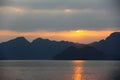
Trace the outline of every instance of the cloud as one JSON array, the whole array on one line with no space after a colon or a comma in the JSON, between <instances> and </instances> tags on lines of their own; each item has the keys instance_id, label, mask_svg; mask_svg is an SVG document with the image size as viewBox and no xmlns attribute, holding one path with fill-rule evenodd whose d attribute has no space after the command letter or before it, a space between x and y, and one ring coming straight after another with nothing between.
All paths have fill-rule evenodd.
<instances>
[{"instance_id":1,"label":"cloud","mask_svg":"<svg viewBox=\"0 0 120 80\"><path fill-rule=\"evenodd\" d=\"M4 4L1 4L1 6L8 6L21 7L33 9L63 9L67 8L76 9L83 9L87 8L98 9L109 8L111 3L111 0L73 0L75 1L71 0L67 1L69 0L4 0Z\"/></svg>"},{"instance_id":2,"label":"cloud","mask_svg":"<svg viewBox=\"0 0 120 80\"><path fill-rule=\"evenodd\" d=\"M0 17L2 17L0 23L0 29L4 29L9 30L7 29L18 31L33 31L40 30L59 31L64 30L83 29L89 29L93 30L93 29L97 30L102 29L112 29L112 28L116 29L120 28L118 27L119 25L117 24L116 26L118 16L115 16L112 12L113 6L111 0L5 0L0 3Z\"/></svg>"},{"instance_id":3,"label":"cloud","mask_svg":"<svg viewBox=\"0 0 120 80\"><path fill-rule=\"evenodd\" d=\"M0 7L0 11L3 13L12 13L10 14L19 13L24 13L26 11L24 9L17 7L19 8L15 7L9 7L5 6L7 7Z\"/></svg>"}]
</instances>

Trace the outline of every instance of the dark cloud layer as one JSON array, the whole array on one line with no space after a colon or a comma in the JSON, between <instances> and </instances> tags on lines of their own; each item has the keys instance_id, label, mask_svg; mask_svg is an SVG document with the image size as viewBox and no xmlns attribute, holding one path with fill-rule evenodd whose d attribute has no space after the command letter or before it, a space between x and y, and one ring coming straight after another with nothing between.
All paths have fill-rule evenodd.
<instances>
[{"instance_id":1,"label":"dark cloud layer","mask_svg":"<svg viewBox=\"0 0 120 80\"><path fill-rule=\"evenodd\" d=\"M117 9L114 4L117 4L111 0L3 0L1 1L0 2L0 14L1 20L0 25L0 29L7 29L20 31L24 31L43 30L54 30L52 31L60 30L64 30L81 29L118 29L119 27L118 20L119 15L115 15L115 13L119 13L116 11Z\"/></svg>"},{"instance_id":2,"label":"dark cloud layer","mask_svg":"<svg viewBox=\"0 0 120 80\"><path fill-rule=\"evenodd\" d=\"M88 8L97 9L101 9L106 8L108 9L113 7L109 4L111 4L111 0L4 0L3 2L2 0L2 4L4 1L4 4L3 5L1 4L3 6L9 6L22 7L26 8L41 9L54 9L65 8L80 9Z\"/></svg>"}]
</instances>

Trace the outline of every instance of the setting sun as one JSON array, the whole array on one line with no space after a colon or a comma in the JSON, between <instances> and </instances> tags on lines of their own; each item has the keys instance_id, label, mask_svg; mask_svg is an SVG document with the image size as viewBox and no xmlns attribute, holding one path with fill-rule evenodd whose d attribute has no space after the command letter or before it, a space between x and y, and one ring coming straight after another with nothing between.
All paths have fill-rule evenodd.
<instances>
[{"instance_id":1,"label":"setting sun","mask_svg":"<svg viewBox=\"0 0 120 80\"><path fill-rule=\"evenodd\" d=\"M70 9L64 9L64 12L68 13L73 11Z\"/></svg>"},{"instance_id":2,"label":"setting sun","mask_svg":"<svg viewBox=\"0 0 120 80\"><path fill-rule=\"evenodd\" d=\"M81 30L76 30L77 33L81 32L79 31Z\"/></svg>"}]
</instances>

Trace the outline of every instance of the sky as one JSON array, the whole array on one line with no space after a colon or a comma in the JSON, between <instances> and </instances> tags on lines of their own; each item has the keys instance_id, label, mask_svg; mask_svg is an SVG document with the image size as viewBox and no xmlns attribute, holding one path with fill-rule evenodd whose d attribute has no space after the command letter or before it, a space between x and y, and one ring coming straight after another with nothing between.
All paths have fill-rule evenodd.
<instances>
[{"instance_id":1,"label":"sky","mask_svg":"<svg viewBox=\"0 0 120 80\"><path fill-rule=\"evenodd\" d=\"M58 41L62 40L75 42L84 43L89 43L95 41L97 41L106 37L111 33L116 31L120 31L119 21L120 17L119 15L118 2L117 0L0 0L0 42L6 41L13 38L20 36L24 36L30 41L38 37L47 38L53 40L58 40Z\"/></svg>"}]
</instances>

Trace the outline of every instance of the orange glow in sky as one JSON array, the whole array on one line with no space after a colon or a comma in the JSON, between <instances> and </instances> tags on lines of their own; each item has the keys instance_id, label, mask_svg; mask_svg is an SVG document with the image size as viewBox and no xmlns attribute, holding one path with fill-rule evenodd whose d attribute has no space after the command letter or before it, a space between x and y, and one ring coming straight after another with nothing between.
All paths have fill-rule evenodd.
<instances>
[{"instance_id":1,"label":"orange glow in sky","mask_svg":"<svg viewBox=\"0 0 120 80\"><path fill-rule=\"evenodd\" d=\"M26 37L29 41L32 41L33 39L41 37L41 38L45 38L53 40L62 41L60 40L69 41L83 43L88 43L101 40L102 39L104 39L112 33L116 31L117 30L113 31L115 30L78 30L62 31L52 31L54 32L50 31L41 31L25 32L21 32L6 30L0 30L0 35L1 39L0 37L0 42L5 41L6 41L13 38L22 36ZM120 31L119 29L118 33Z\"/></svg>"}]
</instances>

